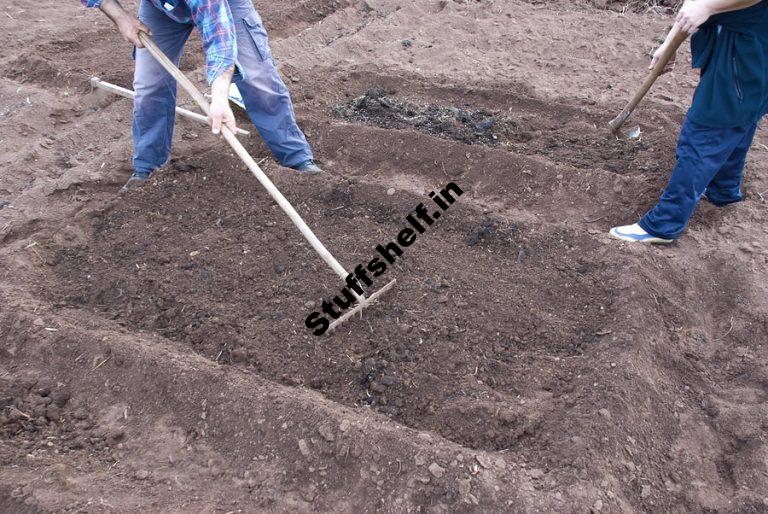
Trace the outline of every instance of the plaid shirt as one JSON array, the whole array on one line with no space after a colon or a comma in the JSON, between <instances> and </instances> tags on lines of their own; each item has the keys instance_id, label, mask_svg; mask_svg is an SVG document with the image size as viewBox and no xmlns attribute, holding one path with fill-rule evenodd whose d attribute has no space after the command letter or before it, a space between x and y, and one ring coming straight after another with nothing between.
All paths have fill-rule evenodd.
<instances>
[{"instance_id":1,"label":"plaid shirt","mask_svg":"<svg viewBox=\"0 0 768 514\"><path fill-rule=\"evenodd\" d=\"M236 56L237 52L235 27L227 0L151 0L152 4L178 23L188 23L193 22L199 30L207 61L206 76L209 84L224 72L236 65ZM103 0L80 0L85 7L100 7Z\"/></svg>"}]
</instances>

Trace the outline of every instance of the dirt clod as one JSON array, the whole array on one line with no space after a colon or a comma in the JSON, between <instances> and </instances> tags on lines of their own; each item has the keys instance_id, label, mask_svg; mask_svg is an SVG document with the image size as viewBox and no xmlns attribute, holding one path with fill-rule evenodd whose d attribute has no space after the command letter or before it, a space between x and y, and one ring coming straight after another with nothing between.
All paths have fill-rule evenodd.
<instances>
[{"instance_id":1,"label":"dirt clod","mask_svg":"<svg viewBox=\"0 0 768 514\"><path fill-rule=\"evenodd\" d=\"M445 471L445 469L438 464L434 462L428 466L428 469L431 474L436 478L440 478L444 475Z\"/></svg>"},{"instance_id":2,"label":"dirt clod","mask_svg":"<svg viewBox=\"0 0 768 514\"><path fill-rule=\"evenodd\" d=\"M308 443L305 439L299 439L298 444L299 449L302 455L308 458L311 454Z\"/></svg>"},{"instance_id":3,"label":"dirt clod","mask_svg":"<svg viewBox=\"0 0 768 514\"><path fill-rule=\"evenodd\" d=\"M326 425L322 425L318 430L320 434L326 441L331 442L335 441L336 437L334 432L330 427Z\"/></svg>"}]
</instances>

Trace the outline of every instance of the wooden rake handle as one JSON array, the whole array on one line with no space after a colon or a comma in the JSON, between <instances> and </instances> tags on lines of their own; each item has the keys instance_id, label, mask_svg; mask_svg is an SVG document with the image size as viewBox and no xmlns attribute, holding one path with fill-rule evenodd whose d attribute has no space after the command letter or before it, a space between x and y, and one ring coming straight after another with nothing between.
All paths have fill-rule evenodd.
<instances>
[{"instance_id":1,"label":"wooden rake handle","mask_svg":"<svg viewBox=\"0 0 768 514\"><path fill-rule=\"evenodd\" d=\"M289 217L309 243L320 256L343 280L349 275L344 267L339 263L316 236L289 202L266 175L232 132L226 126L222 126L221 131L224 138L270 195ZM193 99L207 116L210 116L210 106L206 98L160 49L147 34L139 31L139 40L152 55L176 80L181 86Z\"/></svg>"},{"instance_id":2,"label":"wooden rake handle","mask_svg":"<svg viewBox=\"0 0 768 514\"><path fill-rule=\"evenodd\" d=\"M670 60L675 54L684 41L688 38L688 33L681 30L676 26L671 30L676 31L673 38L664 54L663 54L638 91L619 115L609 123L609 128L613 134L617 134L626 121L641 101L647 94L658 78L663 72Z\"/></svg>"},{"instance_id":3,"label":"wooden rake handle","mask_svg":"<svg viewBox=\"0 0 768 514\"><path fill-rule=\"evenodd\" d=\"M97 77L91 77L90 82L92 88L98 88L128 99L134 100L136 95L134 91L104 81ZM177 106L175 110L178 115L200 122L207 125L210 124L208 118L195 112L187 110ZM237 127L237 134L244 136L250 135L250 132L249 132Z\"/></svg>"}]
</instances>

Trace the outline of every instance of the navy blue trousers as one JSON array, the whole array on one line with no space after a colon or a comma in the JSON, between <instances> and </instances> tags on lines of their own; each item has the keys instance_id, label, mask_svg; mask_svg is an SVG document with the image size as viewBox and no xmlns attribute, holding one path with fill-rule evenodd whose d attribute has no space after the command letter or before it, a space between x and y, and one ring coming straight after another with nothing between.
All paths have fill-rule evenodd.
<instances>
[{"instance_id":1,"label":"navy blue trousers","mask_svg":"<svg viewBox=\"0 0 768 514\"><path fill-rule=\"evenodd\" d=\"M639 223L642 228L651 235L666 239L676 239L682 233L702 196L717 206L721 206L742 201L741 185L746 158L757 128L757 123L748 126L735 128L712 128L696 124L686 117L681 131L676 153L677 162L668 184L657 205L643 217Z\"/></svg>"}]
</instances>

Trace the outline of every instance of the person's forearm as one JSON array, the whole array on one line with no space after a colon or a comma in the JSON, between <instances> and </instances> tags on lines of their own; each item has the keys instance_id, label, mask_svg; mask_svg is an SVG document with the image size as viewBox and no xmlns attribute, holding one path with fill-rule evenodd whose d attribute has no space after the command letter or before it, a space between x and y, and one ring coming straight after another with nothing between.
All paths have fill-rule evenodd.
<instances>
[{"instance_id":1,"label":"person's forearm","mask_svg":"<svg viewBox=\"0 0 768 514\"><path fill-rule=\"evenodd\" d=\"M103 0L103 1L100 7L101 11L105 13L112 21L116 23L123 17L127 14L120 4L117 0Z\"/></svg>"},{"instance_id":2,"label":"person's forearm","mask_svg":"<svg viewBox=\"0 0 768 514\"><path fill-rule=\"evenodd\" d=\"M126 40L139 48L143 48L139 32L150 34L149 29L134 16L125 11L117 0L102 0L100 7L101 11L109 17L115 24Z\"/></svg>"},{"instance_id":3,"label":"person's forearm","mask_svg":"<svg viewBox=\"0 0 768 514\"><path fill-rule=\"evenodd\" d=\"M681 29L678 23L675 23L672 28L669 32L662 45L663 46L668 46L675 38L681 31Z\"/></svg>"},{"instance_id":4,"label":"person's forearm","mask_svg":"<svg viewBox=\"0 0 768 514\"><path fill-rule=\"evenodd\" d=\"M753 6L760 2L760 0L695 0L706 3L712 15L718 14L726 12L744 9Z\"/></svg>"},{"instance_id":5,"label":"person's forearm","mask_svg":"<svg viewBox=\"0 0 768 514\"><path fill-rule=\"evenodd\" d=\"M232 67L220 74L211 84L211 90L212 96L217 96L222 95L228 98L230 85L233 77L234 71L234 67Z\"/></svg>"},{"instance_id":6,"label":"person's forearm","mask_svg":"<svg viewBox=\"0 0 768 514\"><path fill-rule=\"evenodd\" d=\"M676 18L675 28L665 42L665 45L669 43L679 30L681 30L692 35L696 33L700 27L708 21L712 16L727 12L745 9L757 4L761 0L686 0L680 9Z\"/></svg>"}]
</instances>

